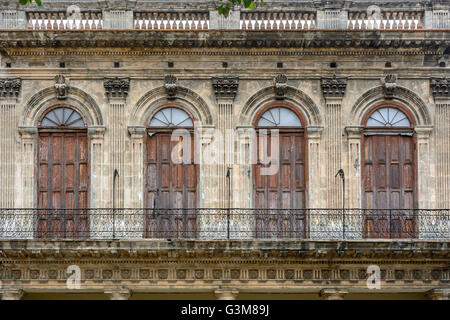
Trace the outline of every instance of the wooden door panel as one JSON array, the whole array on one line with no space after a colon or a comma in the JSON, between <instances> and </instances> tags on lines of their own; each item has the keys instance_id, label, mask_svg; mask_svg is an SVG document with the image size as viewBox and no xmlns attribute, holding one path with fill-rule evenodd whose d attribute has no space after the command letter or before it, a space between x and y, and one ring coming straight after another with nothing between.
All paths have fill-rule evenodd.
<instances>
[{"instance_id":1,"label":"wooden door panel","mask_svg":"<svg viewBox=\"0 0 450 320\"><path fill-rule=\"evenodd\" d=\"M255 207L258 209L300 209L305 207L305 193L306 183L304 138L302 133L280 133L279 154L279 164L278 171L272 175L262 175L261 169L269 166L261 163L262 158L258 158L259 162L253 166L254 174L254 191ZM305 233L305 225L304 216L301 219L290 211L263 211L257 215L255 224L257 237L304 237ZM260 137L257 146L258 155L265 153L270 155L271 141L270 135L265 139ZM268 145L265 152L264 139Z\"/></svg>"},{"instance_id":2,"label":"wooden door panel","mask_svg":"<svg viewBox=\"0 0 450 320\"><path fill-rule=\"evenodd\" d=\"M195 141L191 135L190 142L191 148L191 164L177 163L183 159L183 150L178 148L179 141L171 141L171 133L155 133L147 138L146 149L146 199L145 201L147 208L159 208L155 211L151 210L146 219L145 237L159 238L170 237L183 237L195 235L197 220L195 213L189 212L185 208L195 208L197 201L198 166L193 163L194 155L193 142ZM175 163L172 160L172 156L177 157ZM181 209L179 210L162 210L164 209Z\"/></svg>"},{"instance_id":3,"label":"wooden door panel","mask_svg":"<svg viewBox=\"0 0 450 320\"><path fill-rule=\"evenodd\" d=\"M364 228L366 236L377 238L392 237L414 237L414 218L405 218L405 213L411 214L411 211L394 209L413 209L415 205L415 185L414 140L412 136L389 135L364 136L364 164L362 182L363 180L364 199L363 203L365 209L389 209L365 213L365 219Z\"/></svg>"},{"instance_id":4,"label":"wooden door panel","mask_svg":"<svg viewBox=\"0 0 450 320\"><path fill-rule=\"evenodd\" d=\"M88 236L88 216L81 219L79 210L69 211L73 209L88 208L89 166L88 141L86 131L70 132L54 131L56 132L40 132L38 137L39 141L37 172L38 208L50 210L41 212L37 218L36 237L63 238L75 238Z\"/></svg>"}]
</instances>

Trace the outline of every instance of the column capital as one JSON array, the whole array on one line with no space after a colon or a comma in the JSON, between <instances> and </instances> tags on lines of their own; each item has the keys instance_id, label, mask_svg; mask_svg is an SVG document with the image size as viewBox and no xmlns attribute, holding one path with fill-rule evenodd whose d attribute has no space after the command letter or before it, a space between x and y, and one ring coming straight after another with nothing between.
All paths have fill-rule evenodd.
<instances>
[{"instance_id":1,"label":"column capital","mask_svg":"<svg viewBox=\"0 0 450 320\"><path fill-rule=\"evenodd\" d=\"M307 126L306 129L307 133L307 137L310 139L320 139L321 135L323 131L323 127L321 126Z\"/></svg>"},{"instance_id":2,"label":"column capital","mask_svg":"<svg viewBox=\"0 0 450 320\"><path fill-rule=\"evenodd\" d=\"M111 300L128 300L131 296L132 293L130 289L124 288L108 288L110 289L105 289L104 292L109 298Z\"/></svg>"},{"instance_id":3,"label":"column capital","mask_svg":"<svg viewBox=\"0 0 450 320\"><path fill-rule=\"evenodd\" d=\"M130 79L128 78L122 78L116 77L114 78L104 78L104 86L106 94L108 100L114 99L121 100L125 100L128 94L130 86Z\"/></svg>"},{"instance_id":4,"label":"column capital","mask_svg":"<svg viewBox=\"0 0 450 320\"><path fill-rule=\"evenodd\" d=\"M346 125L345 130L349 139L360 139L361 136L360 136L364 128L363 126L347 126Z\"/></svg>"},{"instance_id":5,"label":"column capital","mask_svg":"<svg viewBox=\"0 0 450 320\"><path fill-rule=\"evenodd\" d=\"M425 295L431 300L450 300L449 295L450 297L450 289L432 289L428 291L427 291Z\"/></svg>"},{"instance_id":6,"label":"column capital","mask_svg":"<svg viewBox=\"0 0 450 320\"><path fill-rule=\"evenodd\" d=\"M235 300L239 292L237 289L232 289L218 288L220 289L216 289L214 292L215 295L218 300Z\"/></svg>"},{"instance_id":7,"label":"column capital","mask_svg":"<svg viewBox=\"0 0 450 320\"><path fill-rule=\"evenodd\" d=\"M217 101L218 100L228 100L232 103L237 93L239 82L239 78L231 76L224 76L222 77L212 77L212 84Z\"/></svg>"},{"instance_id":8,"label":"column capital","mask_svg":"<svg viewBox=\"0 0 450 320\"><path fill-rule=\"evenodd\" d=\"M89 127L88 128L88 133L91 139L103 139L106 128L103 126L91 126Z\"/></svg>"},{"instance_id":9,"label":"column capital","mask_svg":"<svg viewBox=\"0 0 450 320\"><path fill-rule=\"evenodd\" d=\"M432 130L433 132L433 126L416 126L415 129L414 129L417 135L418 139L422 140L425 139L429 139L429 135L430 137Z\"/></svg>"},{"instance_id":10,"label":"column capital","mask_svg":"<svg viewBox=\"0 0 450 320\"><path fill-rule=\"evenodd\" d=\"M328 288L324 288L326 289L322 289L319 293L319 296L325 299L326 300L343 300L344 295L348 293L348 291L343 289L338 289Z\"/></svg>"},{"instance_id":11,"label":"column capital","mask_svg":"<svg viewBox=\"0 0 450 320\"><path fill-rule=\"evenodd\" d=\"M35 134L37 134L38 130L38 128L33 126L20 126L19 128L19 132L23 140L33 140Z\"/></svg>"},{"instance_id":12,"label":"column capital","mask_svg":"<svg viewBox=\"0 0 450 320\"><path fill-rule=\"evenodd\" d=\"M145 137L146 131L146 127L142 126L128 126L128 132L130 136L131 139L136 140L142 139Z\"/></svg>"},{"instance_id":13,"label":"column capital","mask_svg":"<svg viewBox=\"0 0 450 320\"><path fill-rule=\"evenodd\" d=\"M23 297L24 293L25 292L21 289L2 289L0 292L2 300L19 300Z\"/></svg>"},{"instance_id":14,"label":"column capital","mask_svg":"<svg viewBox=\"0 0 450 320\"><path fill-rule=\"evenodd\" d=\"M21 90L21 86L22 82L21 78L7 78L5 79L0 79L0 99L15 100L17 100Z\"/></svg>"},{"instance_id":15,"label":"column capital","mask_svg":"<svg viewBox=\"0 0 450 320\"><path fill-rule=\"evenodd\" d=\"M342 77L338 79L334 73L333 77L321 77L321 86L324 97L326 99L327 103L335 101L336 102L340 102L344 96L346 91L347 82L347 78Z\"/></svg>"},{"instance_id":16,"label":"column capital","mask_svg":"<svg viewBox=\"0 0 450 320\"><path fill-rule=\"evenodd\" d=\"M443 77L441 78L431 78L430 80L430 84L431 92L436 102L450 102L450 78L447 78Z\"/></svg>"}]
</instances>

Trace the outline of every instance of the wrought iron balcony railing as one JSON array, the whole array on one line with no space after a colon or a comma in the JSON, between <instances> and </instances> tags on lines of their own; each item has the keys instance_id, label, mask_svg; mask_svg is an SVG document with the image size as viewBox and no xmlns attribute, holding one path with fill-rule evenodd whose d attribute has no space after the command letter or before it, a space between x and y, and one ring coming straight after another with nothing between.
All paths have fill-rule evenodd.
<instances>
[{"instance_id":1,"label":"wrought iron balcony railing","mask_svg":"<svg viewBox=\"0 0 450 320\"><path fill-rule=\"evenodd\" d=\"M450 209L435 210L415 209L381 209L375 210L359 209L190 209L149 209L0 209L0 239L179 239L298 239L313 239L317 240L336 239L362 240L367 239L421 239L450 240Z\"/></svg>"}]
</instances>

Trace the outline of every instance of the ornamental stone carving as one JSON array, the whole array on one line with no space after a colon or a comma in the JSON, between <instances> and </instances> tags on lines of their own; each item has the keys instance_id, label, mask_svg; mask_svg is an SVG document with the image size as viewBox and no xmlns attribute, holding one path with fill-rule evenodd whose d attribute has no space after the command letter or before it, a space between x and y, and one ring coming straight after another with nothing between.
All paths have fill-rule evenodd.
<instances>
[{"instance_id":1,"label":"ornamental stone carving","mask_svg":"<svg viewBox=\"0 0 450 320\"><path fill-rule=\"evenodd\" d=\"M57 99L66 99L68 96L69 87L67 82L68 82L64 76L65 75L58 74L60 75L56 75L54 79L55 80L55 84L54 86L56 91L56 95Z\"/></svg>"},{"instance_id":2,"label":"ornamental stone carving","mask_svg":"<svg viewBox=\"0 0 450 320\"><path fill-rule=\"evenodd\" d=\"M164 79L164 87L166 91L167 95L167 98L171 100L176 98L176 94L178 86L176 82L177 82L177 78L173 75L166 75Z\"/></svg>"},{"instance_id":3,"label":"ornamental stone carving","mask_svg":"<svg viewBox=\"0 0 450 320\"><path fill-rule=\"evenodd\" d=\"M274 79L274 83L276 98L279 99L284 99L287 89L287 76L283 74L278 74Z\"/></svg>"},{"instance_id":4,"label":"ornamental stone carving","mask_svg":"<svg viewBox=\"0 0 450 320\"><path fill-rule=\"evenodd\" d=\"M381 79L383 86L383 90L385 99L391 99L394 97L397 86L397 82L396 84L397 79L396 75L392 74L388 74L388 75Z\"/></svg>"},{"instance_id":5,"label":"ornamental stone carving","mask_svg":"<svg viewBox=\"0 0 450 320\"><path fill-rule=\"evenodd\" d=\"M432 93L435 98L450 98L449 90L450 86L450 78L446 78L444 77L442 78L432 78L430 82L431 90Z\"/></svg>"},{"instance_id":6,"label":"ornamental stone carving","mask_svg":"<svg viewBox=\"0 0 450 320\"><path fill-rule=\"evenodd\" d=\"M345 94L347 82L347 78L338 78L334 74L332 78L321 78L321 86L323 94L325 98L342 98Z\"/></svg>"},{"instance_id":7,"label":"ornamental stone carving","mask_svg":"<svg viewBox=\"0 0 450 320\"><path fill-rule=\"evenodd\" d=\"M19 95L21 87L21 79L19 78L9 78L7 79L0 79L0 97L3 98L8 98L12 97L15 98Z\"/></svg>"},{"instance_id":8,"label":"ornamental stone carving","mask_svg":"<svg viewBox=\"0 0 450 320\"><path fill-rule=\"evenodd\" d=\"M112 98L125 98L128 94L130 86L130 79L128 78L121 78L115 77L117 78L105 78L104 81L104 87L106 91L106 94L109 99Z\"/></svg>"},{"instance_id":9,"label":"ornamental stone carving","mask_svg":"<svg viewBox=\"0 0 450 320\"><path fill-rule=\"evenodd\" d=\"M218 98L229 98L234 99L237 93L238 86L239 82L239 78L237 77L222 77L218 78L214 77L213 79L212 77L212 85L217 99Z\"/></svg>"}]
</instances>

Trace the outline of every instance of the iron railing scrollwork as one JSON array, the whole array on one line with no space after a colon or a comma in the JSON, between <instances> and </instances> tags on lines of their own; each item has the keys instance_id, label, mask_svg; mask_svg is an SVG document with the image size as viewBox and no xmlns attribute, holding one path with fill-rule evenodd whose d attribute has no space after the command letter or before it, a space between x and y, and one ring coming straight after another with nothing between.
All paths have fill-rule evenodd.
<instances>
[{"instance_id":1,"label":"iron railing scrollwork","mask_svg":"<svg viewBox=\"0 0 450 320\"><path fill-rule=\"evenodd\" d=\"M148 208L138 209L99 209L0 209L0 239L179 239L289 239L293 240L310 239L322 240L331 239L423 239L450 240L450 209L335 209L245 209L229 208L223 209L201 208L191 209L187 208L177 209Z\"/></svg>"}]
</instances>

